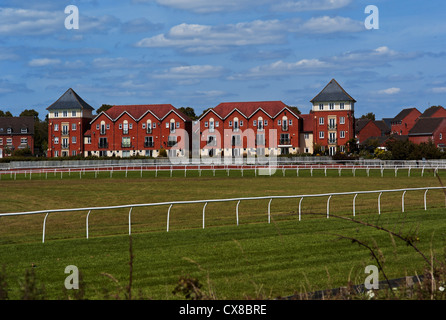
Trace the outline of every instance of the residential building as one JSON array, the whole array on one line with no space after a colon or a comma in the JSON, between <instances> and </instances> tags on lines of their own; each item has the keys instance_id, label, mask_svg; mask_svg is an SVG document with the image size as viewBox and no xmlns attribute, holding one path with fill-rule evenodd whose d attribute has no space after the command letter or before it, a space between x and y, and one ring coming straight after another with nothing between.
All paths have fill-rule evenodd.
<instances>
[{"instance_id":1,"label":"residential building","mask_svg":"<svg viewBox=\"0 0 446 320\"><path fill-rule=\"evenodd\" d=\"M157 157L160 153L162 149L166 150L169 157L181 157L188 156L191 146L191 119L170 104L158 104L156 105L120 105L114 106L96 116L90 123L90 130L86 133L85 155L127 157L140 155L141 156Z\"/></svg>"},{"instance_id":2,"label":"residential building","mask_svg":"<svg viewBox=\"0 0 446 320\"><path fill-rule=\"evenodd\" d=\"M356 119L355 124L355 135L358 144L361 144L368 139L374 137L381 137L390 134L390 128L387 127L386 123L382 120L376 121L369 119Z\"/></svg>"},{"instance_id":3,"label":"residential building","mask_svg":"<svg viewBox=\"0 0 446 320\"><path fill-rule=\"evenodd\" d=\"M301 127L302 129L300 133L300 153L313 154L314 150L314 146L313 127L312 115L310 114L302 114L300 115L299 115L301 119Z\"/></svg>"},{"instance_id":4,"label":"residential building","mask_svg":"<svg viewBox=\"0 0 446 320\"><path fill-rule=\"evenodd\" d=\"M301 122L300 117L295 108L288 106L280 101L256 101L252 102L231 102L221 103L215 107L208 110L200 117L200 134L201 138L200 149L201 156L206 157L219 156L232 157L247 156L263 156L296 153L300 151L300 144L299 139Z\"/></svg>"},{"instance_id":5,"label":"residential building","mask_svg":"<svg viewBox=\"0 0 446 320\"><path fill-rule=\"evenodd\" d=\"M419 118L413 127L409 132L409 140L417 144L431 141L439 148L445 149L446 143L445 145L446 137L446 117L441 118Z\"/></svg>"},{"instance_id":6,"label":"residential building","mask_svg":"<svg viewBox=\"0 0 446 320\"><path fill-rule=\"evenodd\" d=\"M328 149L329 155L333 155L337 153L346 151L346 145L349 140L355 137L354 116L354 106L356 102L339 84L334 78L324 88L324 89L311 100L312 106L311 112L313 124L313 134L314 144L320 146L323 152Z\"/></svg>"},{"instance_id":7,"label":"residential building","mask_svg":"<svg viewBox=\"0 0 446 320\"><path fill-rule=\"evenodd\" d=\"M33 155L34 153L34 117L0 117L0 158L6 157L12 155L14 151L18 150L29 149Z\"/></svg>"},{"instance_id":8,"label":"residential building","mask_svg":"<svg viewBox=\"0 0 446 320\"><path fill-rule=\"evenodd\" d=\"M414 108L406 108L401 111L398 115L391 120L391 133L401 135L407 135L412 128L419 117L420 117L421 113L418 109Z\"/></svg>"},{"instance_id":9,"label":"residential building","mask_svg":"<svg viewBox=\"0 0 446 320\"><path fill-rule=\"evenodd\" d=\"M82 155L84 150L84 135L89 128L89 122L91 121L93 108L80 97L74 90L70 88L55 102L47 108L48 112L48 157L58 157Z\"/></svg>"},{"instance_id":10,"label":"residential building","mask_svg":"<svg viewBox=\"0 0 446 320\"><path fill-rule=\"evenodd\" d=\"M420 118L427 118L425 117L431 118L446 117L446 109L441 106L432 106L424 111L423 114L420 115Z\"/></svg>"}]
</instances>

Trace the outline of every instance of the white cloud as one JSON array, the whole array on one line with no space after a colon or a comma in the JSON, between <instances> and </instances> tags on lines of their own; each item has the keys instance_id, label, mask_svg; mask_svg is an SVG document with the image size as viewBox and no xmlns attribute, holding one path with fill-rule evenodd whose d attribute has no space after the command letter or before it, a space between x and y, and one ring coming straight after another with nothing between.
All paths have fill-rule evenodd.
<instances>
[{"instance_id":1,"label":"white cloud","mask_svg":"<svg viewBox=\"0 0 446 320\"><path fill-rule=\"evenodd\" d=\"M341 32L359 32L365 30L363 22L350 19L351 18L339 17L332 17L324 16L322 17L318 17L312 18L304 23L298 29L299 32L306 32L320 34L327 34Z\"/></svg>"},{"instance_id":2,"label":"white cloud","mask_svg":"<svg viewBox=\"0 0 446 320\"><path fill-rule=\"evenodd\" d=\"M434 93L446 93L446 87L434 87L436 88L432 88L431 91Z\"/></svg>"},{"instance_id":3,"label":"white cloud","mask_svg":"<svg viewBox=\"0 0 446 320\"><path fill-rule=\"evenodd\" d=\"M143 39L135 45L139 47L167 47L180 48L189 52L210 52L222 50L227 47L279 43L284 41L285 26L278 20L269 20L265 21L259 20L249 22L245 22L220 26L215 26L183 23L172 27L168 33L164 34L160 34L153 37Z\"/></svg>"},{"instance_id":4,"label":"white cloud","mask_svg":"<svg viewBox=\"0 0 446 320\"><path fill-rule=\"evenodd\" d=\"M41 58L39 59L32 59L28 64L29 66L34 67L43 67L51 65L53 65L61 63L62 62L58 59Z\"/></svg>"},{"instance_id":5,"label":"white cloud","mask_svg":"<svg viewBox=\"0 0 446 320\"><path fill-rule=\"evenodd\" d=\"M400 88L392 87L393 88L384 89L377 92L380 94L391 95L400 93L401 91L401 89Z\"/></svg>"},{"instance_id":6,"label":"white cloud","mask_svg":"<svg viewBox=\"0 0 446 320\"><path fill-rule=\"evenodd\" d=\"M185 79L194 79L213 78L221 76L224 70L224 68L220 66L204 65L194 65L190 66L185 66L173 67L167 70L163 73L154 75L154 78L163 79L172 79L176 80Z\"/></svg>"},{"instance_id":7,"label":"white cloud","mask_svg":"<svg viewBox=\"0 0 446 320\"><path fill-rule=\"evenodd\" d=\"M281 60L275 62L267 65L258 66L250 69L246 72L238 74L234 76L229 77L230 80L241 80L249 78L253 78L266 79L270 77L274 77L294 75L311 74L315 74L327 71L331 66L327 63L317 59L303 59L296 62L285 62Z\"/></svg>"},{"instance_id":8,"label":"white cloud","mask_svg":"<svg viewBox=\"0 0 446 320\"><path fill-rule=\"evenodd\" d=\"M9 36L16 35L40 35L52 33L59 29L64 29L64 23L65 15L63 11L59 12L44 11L40 10L7 8L0 8L0 35L5 35Z\"/></svg>"},{"instance_id":9,"label":"white cloud","mask_svg":"<svg viewBox=\"0 0 446 320\"><path fill-rule=\"evenodd\" d=\"M332 10L342 8L350 4L353 0L299 0L297 1L280 1L274 5L273 4L273 9L278 11L295 12L309 11L328 10Z\"/></svg>"},{"instance_id":10,"label":"white cloud","mask_svg":"<svg viewBox=\"0 0 446 320\"><path fill-rule=\"evenodd\" d=\"M250 8L264 4L269 3L273 3L273 0L135 0L132 2L139 3L150 3L155 2L161 5L177 9L190 11L198 13L213 13L220 12L237 11Z\"/></svg>"}]
</instances>

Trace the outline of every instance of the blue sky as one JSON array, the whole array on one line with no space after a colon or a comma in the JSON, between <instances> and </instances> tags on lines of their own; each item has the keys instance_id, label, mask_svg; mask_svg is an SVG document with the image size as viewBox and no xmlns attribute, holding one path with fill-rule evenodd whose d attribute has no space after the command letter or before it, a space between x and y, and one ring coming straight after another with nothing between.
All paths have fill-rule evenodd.
<instances>
[{"instance_id":1,"label":"blue sky","mask_svg":"<svg viewBox=\"0 0 446 320\"><path fill-rule=\"evenodd\" d=\"M197 115L207 108L216 106L219 102L280 100L308 114L311 107L310 100L334 77L357 101L355 113L357 117L372 111L378 118L393 117L403 108L416 107L421 111L432 105L446 105L446 2L441 0L422 1L368 0L122 0L35 1L2 0L0 4L0 110L8 110L17 116L22 110L33 108L43 117L47 113L45 109L69 88L73 88L80 96L96 109L103 104L146 104L169 103L177 107L193 107ZM364 11L368 4L379 8L379 29L367 30L363 24L368 15ZM79 29L66 29L64 23L68 15L64 11L67 5L75 5L79 10Z\"/></svg>"}]
</instances>

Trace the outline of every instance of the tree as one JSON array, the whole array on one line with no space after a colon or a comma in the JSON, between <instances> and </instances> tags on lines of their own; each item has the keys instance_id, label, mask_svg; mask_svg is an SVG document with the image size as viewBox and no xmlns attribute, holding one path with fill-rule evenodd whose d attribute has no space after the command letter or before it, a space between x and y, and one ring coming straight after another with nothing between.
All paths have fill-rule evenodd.
<instances>
[{"instance_id":1,"label":"tree","mask_svg":"<svg viewBox=\"0 0 446 320\"><path fill-rule=\"evenodd\" d=\"M180 107L178 110L185 114L187 116L192 120L196 120L197 118L197 117L193 108L191 107Z\"/></svg>"},{"instance_id":2,"label":"tree","mask_svg":"<svg viewBox=\"0 0 446 320\"><path fill-rule=\"evenodd\" d=\"M362 115L360 119L369 119L373 121L375 121L375 114L372 112L370 112L364 115Z\"/></svg>"},{"instance_id":3,"label":"tree","mask_svg":"<svg viewBox=\"0 0 446 320\"><path fill-rule=\"evenodd\" d=\"M39 121L39 114L36 110L32 109L25 109L25 110L21 112L19 116L22 117L27 116L31 116L33 117L35 121Z\"/></svg>"},{"instance_id":4,"label":"tree","mask_svg":"<svg viewBox=\"0 0 446 320\"><path fill-rule=\"evenodd\" d=\"M106 111L112 107L113 107L113 105L103 104L102 103L101 107L96 110L96 113L99 114L104 111Z\"/></svg>"},{"instance_id":5,"label":"tree","mask_svg":"<svg viewBox=\"0 0 446 320\"><path fill-rule=\"evenodd\" d=\"M3 112L1 109L0 112L0 117L13 117L12 113L9 111Z\"/></svg>"},{"instance_id":6,"label":"tree","mask_svg":"<svg viewBox=\"0 0 446 320\"><path fill-rule=\"evenodd\" d=\"M298 108L299 107L291 106L287 106L288 108L296 114L298 115L302 113L301 112Z\"/></svg>"}]
</instances>

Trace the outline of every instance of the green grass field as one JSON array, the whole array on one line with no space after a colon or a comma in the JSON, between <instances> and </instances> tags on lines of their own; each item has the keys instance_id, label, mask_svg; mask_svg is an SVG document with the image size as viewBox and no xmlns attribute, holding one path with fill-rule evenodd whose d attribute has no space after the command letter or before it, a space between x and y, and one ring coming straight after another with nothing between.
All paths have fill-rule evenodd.
<instances>
[{"instance_id":1,"label":"green grass field","mask_svg":"<svg viewBox=\"0 0 446 320\"><path fill-rule=\"evenodd\" d=\"M202 205L179 205L172 208L170 219L170 231L166 232L167 206L150 208L135 208L132 212L133 268L132 287L134 296L155 299L181 299L182 295L172 295L180 276L196 277L203 286L203 291L219 299L271 298L290 295L294 293L343 286L350 280L356 283L364 282L364 266L375 263L366 249L346 240L338 240L339 235L356 238L380 249L385 260L383 269L390 278L422 274L425 264L422 257L400 240L392 238L385 232L337 218L334 215L352 218L352 196L340 196L331 198L330 206L331 218L326 219L326 198L304 199L302 221L297 219L298 199L274 200L271 205L272 221L267 223L267 200L242 202L239 207L240 225L236 225L235 204L209 204L206 208L206 228L202 229ZM156 178L153 172L128 172L100 173L95 177L94 173L63 175L1 177L1 212L9 212L191 200L258 196L312 194L318 193L434 186L440 186L440 181L432 173L413 170L409 178L407 170L400 170L397 177L390 169L382 178L379 170L371 170L368 177L365 170L345 171L340 178L337 170L328 171L326 177L323 170L305 171L278 171L274 177L256 176L249 170L242 172L216 171L188 172L185 178L183 172L159 172ZM102 299L116 293L123 294L129 279L128 209L93 212L89 218L89 240L86 239L85 223L87 212L49 214L47 219L45 243L41 243L43 215L8 217L0 218L0 267L4 265L10 298L20 298L25 271L33 266L39 283L44 285L48 299L61 299L67 265L76 265L82 274L87 299ZM430 257L431 251L443 258L445 243L445 197L442 191L428 191L428 211L423 206L423 191L406 193L405 212L401 213L401 193L383 194L381 201L382 215L377 215L377 195L360 195L356 201L356 219L380 225L405 235L416 233L420 240L416 244Z\"/></svg>"}]
</instances>

